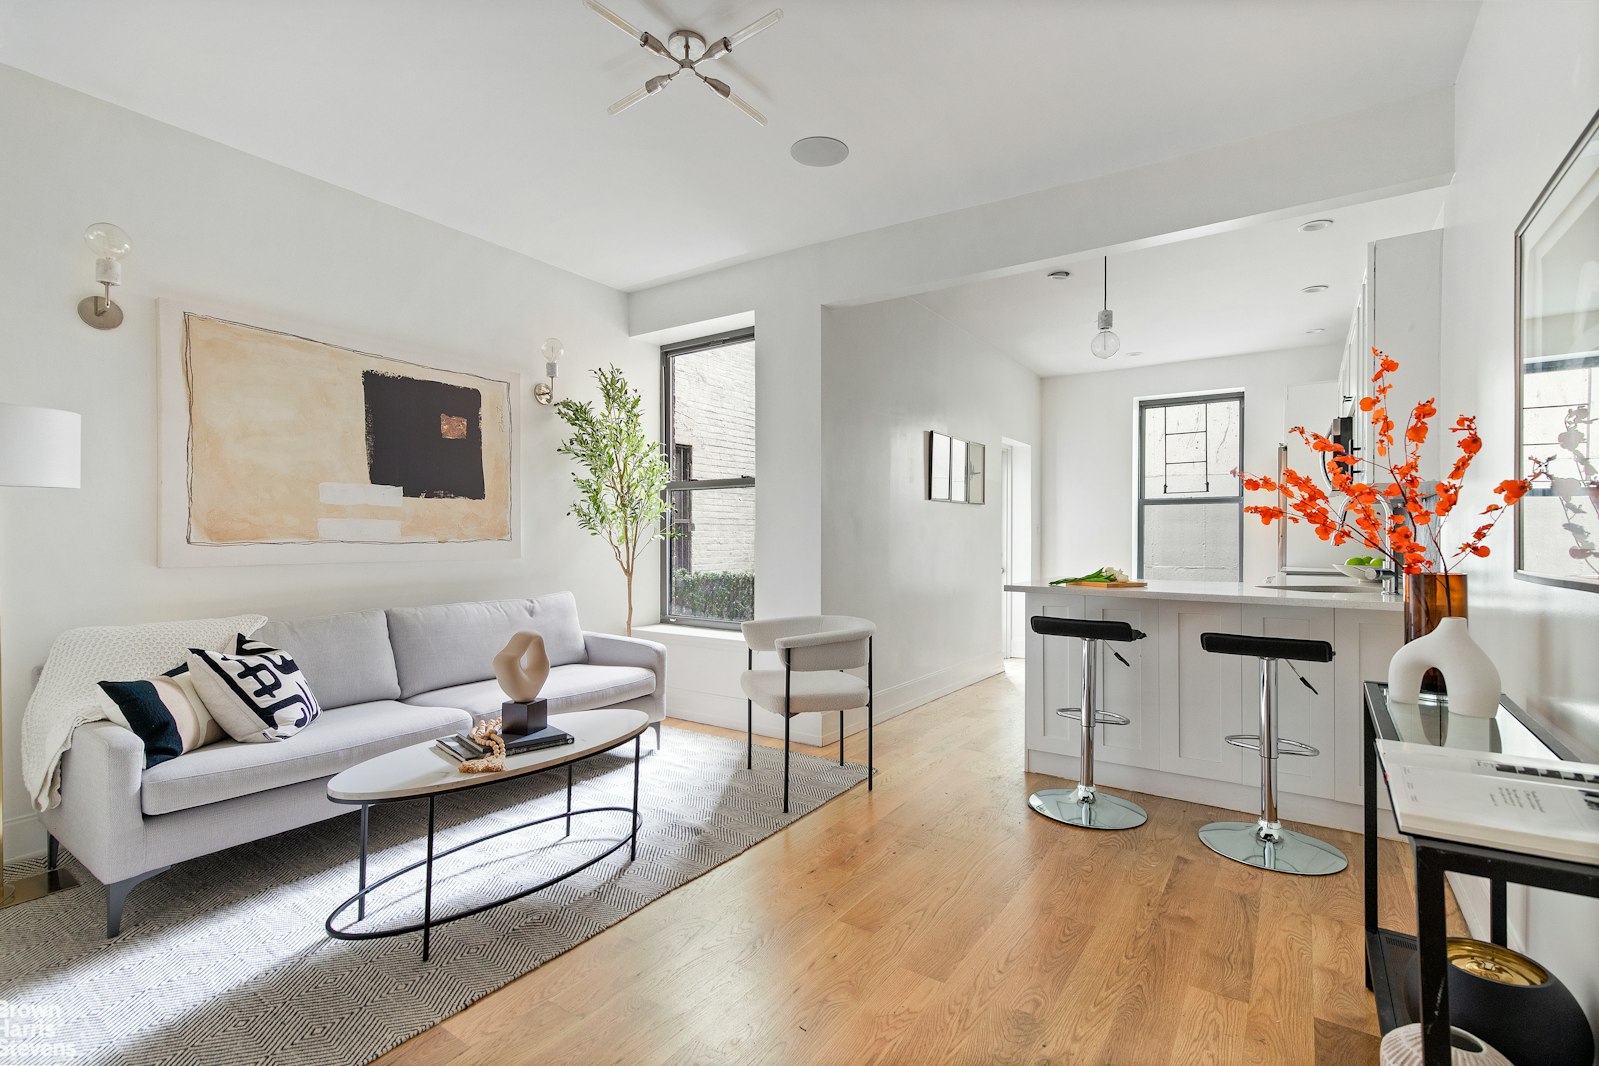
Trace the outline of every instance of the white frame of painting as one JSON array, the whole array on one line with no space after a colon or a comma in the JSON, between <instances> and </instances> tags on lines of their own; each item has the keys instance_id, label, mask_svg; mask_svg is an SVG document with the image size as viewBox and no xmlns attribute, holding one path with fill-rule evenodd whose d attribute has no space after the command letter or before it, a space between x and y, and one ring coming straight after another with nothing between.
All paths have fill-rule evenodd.
<instances>
[{"instance_id":1,"label":"white frame of painting","mask_svg":"<svg viewBox=\"0 0 1599 1066\"><path fill-rule=\"evenodd\" d=\"M358 334L262 310L172 297L157 299L159 329L158 388L158 566L167 567L516 559L522 556L521 488L521 433L525 402L519 373L507 370L489 370L462 357L413 348L398 342ZM257 543L233 545L198 545L189 542L189 404L183 356L184 317L188 314L221 319L258 329L294 335L323 344L423 368L480 377L508 388L510 467L509 516L510 536L507 540L422 543Z\"/></svg>"}]
</instances>

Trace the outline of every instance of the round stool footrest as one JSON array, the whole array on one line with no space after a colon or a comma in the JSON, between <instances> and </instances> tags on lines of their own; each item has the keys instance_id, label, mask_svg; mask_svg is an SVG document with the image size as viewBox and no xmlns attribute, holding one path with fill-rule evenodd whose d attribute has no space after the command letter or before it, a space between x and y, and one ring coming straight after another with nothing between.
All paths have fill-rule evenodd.
<instances>
[{"instance_id":1,"label":"round stool footrest","mask_svg":"<svg viewBox=\"0 0 1599 1066\"><path fill-rule=\"evenodd\" d=\"M1293 740L1278 738L1278 754L1306 757L1316 757L1320 755L1320 750L1306 743ZM1261 741L1258 735L1250 734L1226 735L1223 740L1231 746L1256 751L1261 751Z\"/></svg>"},{"instance_id":2,"label":"round stool footrest","mask_svg":"<svg viewBox=\"0 0 1599 1066\"><path fill-rule=\"evenodd\" d=\"M1111 725L1124 726L1130 724L1130 718L1121 714L1103 711L1095 711L1094 722L1098 725ZM1078 721L1082 718L1081 708L1069 707L1059 709L1055 712L1058 716Z\"/></svg>"}]
</instances>

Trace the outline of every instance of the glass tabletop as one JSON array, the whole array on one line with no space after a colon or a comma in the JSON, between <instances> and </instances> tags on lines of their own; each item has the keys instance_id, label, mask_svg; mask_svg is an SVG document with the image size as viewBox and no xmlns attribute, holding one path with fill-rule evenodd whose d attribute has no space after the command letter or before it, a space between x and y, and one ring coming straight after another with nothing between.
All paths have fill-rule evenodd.
<instances>
[{"instance_id":1,"label":"glass tabletop","mask_svg":"<svg viewBox=\"0 0 1599 1066\"><path fill-rule=\"evenodd\" d=\"M1380 735L1385 739L1471 751L1539 758L1573 759L1573 755L1565 746L1542 730L1530 726L1524 711L1502 694L1495 716L1487 719L1450 714L1446 697L1434 702L1406 703L1388 699L1386 683L1366 682L1367 701Z\"/></svg>"}]
</instances>

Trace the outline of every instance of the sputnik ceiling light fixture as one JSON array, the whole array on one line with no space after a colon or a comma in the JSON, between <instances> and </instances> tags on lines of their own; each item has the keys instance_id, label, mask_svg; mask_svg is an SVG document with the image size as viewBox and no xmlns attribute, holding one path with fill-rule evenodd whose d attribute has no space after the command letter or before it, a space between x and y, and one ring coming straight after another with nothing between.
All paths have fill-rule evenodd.
<instances>
[{"instance_id":1,"label":"sputnik ceiling light fixture","mask_svg":"<svg viewBox=\"0 0 1599 1066\"><path fill-rule=\"evenodd\" d=\"M1116 354L1120 346L1119 336L1112 331L1113 313L1108 307L1108 257L1103 257L1103 306L1097 317L1098 332L1091 342L1090 349L1095 358L1108 359Z\"/></svg>"},{"instance_id":2,"label":"sputnik ceiling light fixture","mask_svg":"<svg viewBox=\"0 0 1599 1066\"><path fill-rule=\"evenodd\" d=\"M724 57L748 40L781 20L783 12L776 9L735 33L708 42L705 36L693 30L677 29L669 33L666 44L651 33L640 29L595 0L584 0L585 5L627 35L648 52L676 64L677 69L667 74L651 77L642 86L610 106L608 112L615 115L659 92L681 73L690 73L762 126L767 124L767 117L735 93L725 81L700 73L699 65Z\"/></svg>"}]
</instances>

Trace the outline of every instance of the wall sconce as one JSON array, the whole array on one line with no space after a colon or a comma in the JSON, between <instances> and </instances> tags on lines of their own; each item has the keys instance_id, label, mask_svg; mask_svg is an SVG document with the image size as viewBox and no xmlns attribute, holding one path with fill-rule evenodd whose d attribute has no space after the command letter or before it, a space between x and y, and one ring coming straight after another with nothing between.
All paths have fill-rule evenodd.
<instances>
[{"instance_id":1,"label":"wall sconce","mask_svg":"<svg viewBox=\"0 0 1599 1066\"><path fill-rule=\"evenodd\" d=\"M108 330L116 328L123 323L123 310L111 300L111 287L121 283L121 259L131 251L131 242L126 233L116 225L102 222L91 225L84 233L84 239L96 257L95 281L104 287L104 294L84 298L78 305L78 312L83 322L97 329Z\"/></svg>"},{"instance_id":2,"label":"wall sconce","mask_svg":"<svg viewBox=\"0 0 1599 1066\"><path fill-rule=\"evenodd\" d=\"M564 354L564 347L558 338L550 337L541 345L541 352L545 360L545 372L549 381L536 383L533 388L534 400L543 405L551 405L554 400L554 391L559 362Z\"/></svg>"}]
</instances>

